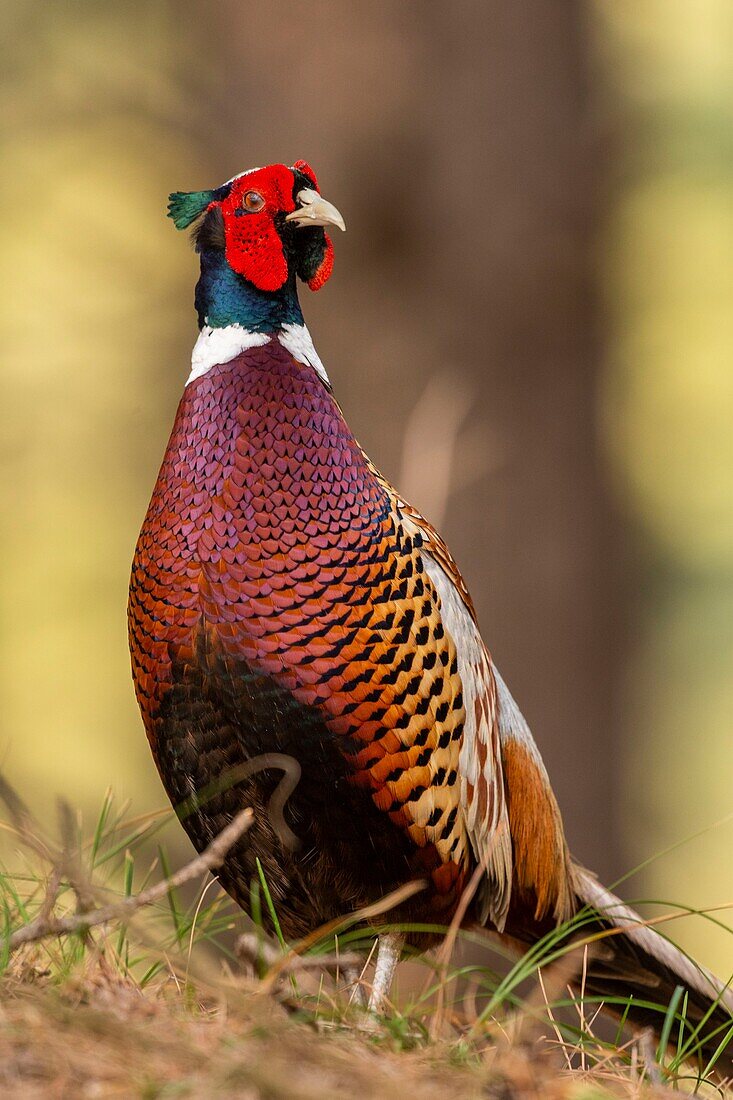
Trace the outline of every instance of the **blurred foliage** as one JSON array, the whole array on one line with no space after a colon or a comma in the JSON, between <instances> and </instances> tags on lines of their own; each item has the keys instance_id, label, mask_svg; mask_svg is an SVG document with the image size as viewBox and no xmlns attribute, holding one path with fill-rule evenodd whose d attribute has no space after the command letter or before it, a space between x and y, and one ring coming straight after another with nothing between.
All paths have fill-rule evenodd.
<instances>
[{"instance_id":1,"label":"blurred foliage","mask_svg":"<svg viewBox=\"0 0 733 1100\"><path fill-rule=\"evenodd\" d=\"M429 125L407 117L380 143L387 110L414 111L440 50L419 45L410 53L411 22L396 11L390 26L356 14L324 22L321 48L302 57L299 36L278 33L256 57L245 24L226 24L231 6L165 2L40 4L37 0L5 0L6 77L0 91L3 162L0 201L4 381L2 406L3 566L1 581L0 685L3 699L2 763L36 808L61 789L73 801L95 806L108 783L140 812L164 802L137 713L129 676L124 612L129 562L194 336L191 257L162 214L169 189L217 180L231 120L251 114L258 163L280 148L270 133L303 134L315 164L338 115L352 117L355 136L343 155L365 184L358 209L363 222L375 212L373 189L392 163L423 149ZM598 410L605 450L627 522L634 619L624 703L627 743L618 767L629 867L730 810L733 637L733 118L733 9L728 0L598 0L586 6L616 148L600 257L611 339ZM373 281L377 262L397 286L404 253L428 271L430 256L420 251L422 216L436 200L421 177L420 185L380 195L378 225L360 239L360 249L371 248L369 279L352 254L349 294L367 304L346 314L347 291L335 285L330 300L308 305L315 312L347 315L348 324L332 338L344 357L358 342L361 368L349 379L356 429L369 446L380 430L362 411L375 384L371 367L391 357L405 366L382 374L387 404L413 391L432 339L431 325ZM733 897L730 825L652 865L630 891L712 903ZM243 67L272 81L233 104L225 95L228 75L216 52L226 42ZM712 965L729 966L705 929L686 925L675 934ZM274 87L291 105L289 112L266 113ZM374 82L373 64L380 60L401 80ZM461 58L455 57L451 93L461 86Z\"/></svg>"},{"instance_id":2,"label":"blurred foliage","mask_svg":"<svg viewBox=\"0 0 733 1100\"><path fill-rule=\"evenodd\" d=\"M733 7L725 0L597 4L599 47L614 93L619 97L625 136L617 197L606 227L603 271L613 335L601 409L605 440L623 506L636 526L644 549L639 575L635 637L627 658L627 748L622 766L626 804L622 811L630 866L731 813L733 723ZM730 821L647 868L633 886L638 895L668 896L670 881L680 885L675 896L707 905L733 900L733 825ZM703 923L686 922L673 932L684 945L729 974L733 965L725 940Z\"/></svg>"},{"instance_id":3,"label":"blurred foliage","mask_svg":"<svg viewBox=\"0 0 733 1100\"><path fill-rule=\"evenodd\" d=\"M156 426L170 414L170 396L160 358L175 349L184 363L191 337L190 282L177 241L160 209L171 182L191 171L195 153L178 126L186 104L176 84L176 71L187 59L167 51L162 5L139 5L135 21L112 6L88 4L83 20L70 4L41 10L40 5L11 4L7 30L13 76L1 91L5 134L0 209L4 245L0 261L4 291L0 315L5 356L2 413L4 547L0 592L3 608L2 663L4 764L36 799L60 790L77 791L88 804L111 782L121 797L133 794L140 809L161 798L130 687L124 611L129 564L145 501L143 489L161 456Z\"/></svg>"}]
</instances>

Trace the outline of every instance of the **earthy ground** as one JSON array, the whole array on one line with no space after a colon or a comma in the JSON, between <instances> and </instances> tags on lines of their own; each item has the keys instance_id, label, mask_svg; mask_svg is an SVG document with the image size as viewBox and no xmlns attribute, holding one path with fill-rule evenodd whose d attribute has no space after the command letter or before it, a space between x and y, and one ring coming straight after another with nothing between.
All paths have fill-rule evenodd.
<instances>
[{"instance_id":1,"label":"earthy ground","mask_svg":"<svg viewBox=\"0 0 733 1100\"><path fill-rule=\"evenodd\" d=\"M292 1019L269 998L252 995L233 1004L193 1008L152 1000L134 988L101 984L96 989L38 990L28 987L4 998L0 1014L0 1091L4 1096L24 1098L160 1097L235 1098L239 1100L326 1100L331 1097L357 1097L401 1100L417 1095L422 1100L485 1098L555 1100L600 1100L604 1097L637 1097L672 1096L669 1091L643 1086L644 1071L630 1073L612 1065L588 1073L563 1071L563 1058L543 1038L523 1046L490 1045L470 1053L456 1044L441 1044L410 1050L389 1038L364 1036L357 1031L314 1026Z\"/></svg>"},{"instance_id":2,"label":"earthy ground","mask_svg":"<svg viewBox=\"0 0 733 1100\"><path fill-rule=\"evenodd\" d=\"M565 956L551 940L540 954L514 962L489 956L487 944L453 928L458 941L440 956L402 964L390 1012L378 1023L355 1004L344 966L365 958L374 936L356 932L354 915L294 946L268 936L262 914L271 913L270 926L280 931L265 875L252 884L252 920L245 918L211 878L232 842L250 826L251 812L245 809L202 855L172 871L159 838L171 811L129 819L107 795L95 825L87 834L78 815L60 802L57 838L40 829L17 794L0 778L0 792L8 817L0 823L4 859L0 866L0 1098L172 1097L251 1100L326 1100L330 1097L450 1100L600 1100L611 1097L654 1098L684 1092L730 1098L714 1079L712 1063L702 1064L703 1082L689 1060L696 1043L681 1005L661 1014L667 1031L662 1041L601 1020L599 1004L567 991L584 963L576 948ZM398 903L400 891L358 915L369 923ZM361 974L367 990L371 973L367 960Z\"/></svg>"}]
</instances>

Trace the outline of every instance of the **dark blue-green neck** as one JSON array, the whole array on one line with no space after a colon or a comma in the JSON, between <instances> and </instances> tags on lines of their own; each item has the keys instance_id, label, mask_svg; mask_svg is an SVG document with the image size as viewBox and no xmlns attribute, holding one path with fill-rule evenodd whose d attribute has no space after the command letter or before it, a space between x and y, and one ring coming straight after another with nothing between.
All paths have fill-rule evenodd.
<instances>
[{"instance_id":1,"label":"dark blue-green neck","mask_svg":"<svg viewBox=\"0 0 733 1100\"><path fill-rule=\"evenodd\" d=\"M195 304L199 320L199 327L206 325L216 328L237 324L251 331L260 332L276 331L286 324L303 324L303 317L298 300L294 272L278 292L261 291L230 268L223 253L219 251L201 252L201 272L195 293Z\"/></svg>"}]
</instances>

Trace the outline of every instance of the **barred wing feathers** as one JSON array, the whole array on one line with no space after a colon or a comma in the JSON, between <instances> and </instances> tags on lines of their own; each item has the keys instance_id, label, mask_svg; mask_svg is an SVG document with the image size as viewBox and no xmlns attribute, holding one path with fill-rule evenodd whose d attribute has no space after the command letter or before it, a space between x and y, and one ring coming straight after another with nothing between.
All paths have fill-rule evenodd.
<instances>
[{"instance_id":1,"label":"barred wing feathers","mask_svg":"<svg viewBox=\"0 0 733 1100\"><path fill-rule=\"evenodd\" d=\"M443 539L420 513L400 497L387 480L374 470L404 525L415 534L428 573L439 596L444 624L456 647L466 715L459 756L460 802L475 860L486 867L486 878L478 894L477 914L482 923L489 921L502 931L513 899L529 908L537 920L550 913L558 922L572 915L574 902L570 881L570 865L560 815L541 757L526 723L494 665L479 632L474 605L459 570Z\"/></svg>"}]
</instances>

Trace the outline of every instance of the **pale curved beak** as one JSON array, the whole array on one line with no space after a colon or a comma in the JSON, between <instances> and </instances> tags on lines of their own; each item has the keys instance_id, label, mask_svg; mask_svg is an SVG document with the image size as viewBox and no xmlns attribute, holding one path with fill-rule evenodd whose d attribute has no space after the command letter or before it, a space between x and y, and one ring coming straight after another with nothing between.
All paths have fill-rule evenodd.
<instances>
[{"instance_id":1,"label":"pale curved beak","mask_svg":"<svg viewBox=\"0 0 733 1100\"><path fill-rule=\"evenodd\" d=\"M325 199L314 189L303 189L298 193L297 198L298 205L294 211L286 215L285 221L294 223L297 227L312 226L335 226L344 231L346 230L344 219L336 207Z\"/></svg>"}]
</instances>

